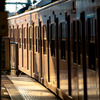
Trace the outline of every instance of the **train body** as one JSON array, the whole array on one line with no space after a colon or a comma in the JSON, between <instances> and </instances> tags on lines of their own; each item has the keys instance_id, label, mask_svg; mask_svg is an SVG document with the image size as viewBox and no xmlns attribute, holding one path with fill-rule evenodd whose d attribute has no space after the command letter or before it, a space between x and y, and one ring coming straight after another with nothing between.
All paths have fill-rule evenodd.
<instances>
[{"instance_id":1,"label":"train body","mask_svg":"<svg viewBox=\"0 0 100 100\"><path fill-rule=\"evenodd\" d=\"M15 52L14 46L11 47L12 52L11 57L11 64L16 63L17 63L19 70L36 79L37 80L52 91L57 95L63 99L66 100L100 100L100 44L99 46L100 39L100 1L98 0L57 0L57 1L50 3L49 4L23 13L18 15L13 16L8 18L10 26L9 28L10 32L9 33L10 41L18 43L16 54L17 56L16 60L12 59L16 57L13 52L14 50Z\"/></svg>"}]
</instances>

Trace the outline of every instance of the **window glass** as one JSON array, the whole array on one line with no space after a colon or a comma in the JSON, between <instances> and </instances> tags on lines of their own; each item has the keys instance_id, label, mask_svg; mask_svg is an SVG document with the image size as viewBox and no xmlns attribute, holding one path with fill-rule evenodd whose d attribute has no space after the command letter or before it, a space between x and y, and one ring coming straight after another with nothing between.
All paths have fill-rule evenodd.
<instances>
[{"instance_id":1,"label":"window glass","mask_svg":"<svg viewBox=\"0 0 100 100\"><path fill-rule=\"evenodd\" d=\"M51 24L51 30L52 36L52 40L55 40L55 29L54 24Z\"/></svg>"},{"instance_id":2,"label":"window glass","mask_svg":"<svg viewBox=\"0 0 100 100\"><path fill-rule=\"evenodd\" d=\"M91 33L92 38L94 35L95 37L95 30L94 27L95 29L94 24L94 19L92 18L91 17L90 21Z\"/></svg>"},{"instance_id":3,"label":"window glass","mask_svg":"<svg viewBox=\"0 0 100 100\"><path fill-rule=\"evenodd\" d=\"M32 28L30 26L29 30L30 38L30 50L32 50Z\"/></svg>"},{"instance_id":4,"label":"window glass","mask_svg":"<svg viewBox=\"0 0 100 100\"><path fill-rule=\"evenodd\" d=\"M62 25L62 37L64 40L66 36L65 27L65 22L63 22Z\"/></svg>"},{"instance_id":5,"label":"window glass","mask_svg":"<svg viewBox=\"0 0 100 100\"><path fill-rule=\"evenodd\" d=\"M51 56L53 56L54 58L55 54L55 29L54 24L51 24Z\"/></svg>"},{"instance_id":6,"label":"window glass","mask_svg":"<svg viewBox=\"0 0 100 100\"><path fill-rule=\"evenodd\" d=\"M89 69L95 70L96 69L95 66L96 62L95 61L96 57L94 56L96 56L95 45L95 19L93 18L88 18L88 28L87 26L88 34L88 41L89 39L88 44L89 49L88 47L89 50L88 51L89 65Z\"/></svg>"},{"instance_id":7,"label":"window glass","mask_svg":"<svg viewBox=\"0 0 100 100\"><path fill-rule=\"evenodd\" d=\"M27 32L26 28L24 28L24 49L26 49L26 38L27 34L26 36Z\"/></svg>"},{"instance_id":8,"label":"window glass","mask_svg":"<svg viewBox=\"0 0 100 100\"><path fill-rule=\"evenodd\" d=\"M19 33L20 35L19 40L19 44L20 42L19 46L21 49L21 45L22 39L21 41L22 35L22 31L20 27Z\"/></svg>"},{"instance_id":9,"label":"window glass","mask_svg":"<svg viewBox=\"0 0 100 100\"><path fill-rule=\"evenodd\" d=\"M46 26L43 26L43 32L44 36L43 36L45 40L47 38L46 33Z\"/></svg>"},{"instance_id":10,"label":"window glass","mask_svg":"<svg viewBox=\"0 0 100 100\"><path fill-rule=\"evenodd\" d=\"M44 24L43 29L43 53L46 54L46 37L47 39L46 34L46 26Z\"/></svg>"},{"instance_id":11,"label":"window glass","mask_svg":"<svg viewBox=\"0 0 100 100\"><path fill-rule=\"evenodd\" d=\"M38 26L36 26L35 29L35 33L36 45L36 53L38 50Z\"/></svg>"},{"instance_id":12,"label":"window glass","mask_svg":"<svg viewBox=\"0 0 100 100\"><path fill-rule=\"evenodd\" d=\"M62 24L61 22L61 59L66 59L66 33L65 29L66 25L64 21Z\"/></svg>"}]
</instances>

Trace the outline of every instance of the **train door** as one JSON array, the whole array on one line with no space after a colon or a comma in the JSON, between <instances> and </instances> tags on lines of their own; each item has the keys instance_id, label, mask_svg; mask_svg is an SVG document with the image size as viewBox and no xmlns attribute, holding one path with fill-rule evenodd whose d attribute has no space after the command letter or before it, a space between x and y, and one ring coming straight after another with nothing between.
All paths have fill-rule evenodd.
<instances>
[{"instance_id":1,"label":"train door","mask_svg":"<svg viewBox=\"0 0 100 100\"><path fill-rule=\"evenodd\" d=\"M87 44L86 42L87 46L87 50L86 48L87 52L86 51L87 55L86 57L87 67L87 90L88 100L94 99L92 100L98 100L97 89L97 69L96 65L97 67L96 59L97 55L96 57L96 39L97 41L96 36L96 22L95 17L93 14L91 17L90 15L87 19Z\"/></svg>"},{"instance_id":2,"label":"train door","mask_svg":"<svg viewBox=\"0 0 100 100\"><path fill-rule=\"evenodd\" d=\"M84 53L86 53L85 49L86 51L85 46L85 17L83 13L82 12L81 19L82 20L78 19L79 20L75 19L73 20L72 25L72 51L73 49L72 58L73 58L71 62L72 63L71 72L72 72L71 75L72 77L71 82L72 86L71 89L72 87L72 92L71 92L74 99L77 100L87 100L87 93L86 88L87 90L87 86L86 73L87 75L86 68L86 54Z\"/></svg>"},{"instance_id":3,"label":"train door","mask_svg":"<svg viewBox=\"0 0 100 100\"><path fill-rule=\"evenodd\" d=\"M34 67L35 71L34 70L35 73L35 78L41 82L42 74L42 42L41 38L42 40L41 36L42 38L41 31L41 24L42 24L39 19L39 24L37 23L36 22L34 37L35 35L34 40L34 45L35 43L34 52L34 65L35 69Z\"/></svg>"},{"instance_id":4,"label":"train door","mask_svg":"<svg viewBox=\"0 0 100 100\"><path fill-rule=\"evenodd\" d=\"M50 41L49 52L49 66L50 72L49 70L50 74L50 86L51 84L50 88L52 91L56 93L57 83L57 72L56 59L56 55L57 57L56 53L57 55L56 50L56 23L54 19L54 22L52 19L52 22L50 24L50 35L49 33L50 37ZM54 18L55 19L55 15ZM51 88L51 86L52 86L52 87Z\"/></svg>"},{"instance_id":5,"label":"train door","mask_svg":"<svg viewBox=\"0 0 100 100\"><path fill-rule=\"evenodd\" d=\"M48 54L47 47L47 27L45 23L42 28L42 32L44 32L40 35L42 35L41 39L42 37L42 74L43 72L42 77L43 77L42 80L43 80L42 83L46 86L47 86L48 80L48 59L47 52Z\"/></svg>"},{"instance_id":6,"label":"train door","mask_svg":"<svg viewBox=\"0 0 100 100\"><path fill-rule=\"evenodd\" d=\"M57 73L57 88L61 88L60 87L59 74L59 45L58 32L58 18L55 19L56 26L55 30L56 29L55 33L56 37L56 42L55 40L56 44L55 42L56 46L56 61Z\"/></svg>"},{"instance_id":7,"label":"train door","mask_svg":"<svg viewBox=\"0 0 100 100\"><path fill-rule=\"evenodd\" d=\"M70 55L71 57L70 52L70 16L67 16L65 13L66 17L65 19L67 20L61 22L60 25L60 34L59 45L60 43L59 48L60 46L59 53L59 61L58 59L59 64L59 68L60 72L59 70L60 79L59 77L60 81L60 89L65 92L66 95L70 95L71 97L71 72L70 59ZM66 99L66 97L63 98Z\"/></svg>"},{"instance_id":8,"label":"train door","mask_svg":"<svg viewBox=\"0 0 100 100\"><path fill-rule=\"evenodd\" d=\"M81 40L82 36L81 35L82 29L82 25L81 20L77 20L76 23L76 29L77 37L76 35L77 39L75 40L77 40L76 44L77 50L76 48L77 54L77 74L78 78L77 76L78 80L78 88L77 86L78 90L78 100L84 100L84 88L83 83L84 85L83 80L83 73L82 60L82 48L81 50L82 47L81 42L82 38Z\"/></svg>"},{"instance_id":9,"label":"train door","mask_svg":"<svg viewBox=\"0 0 100 100\"><path fill-rule=\"evenodd\" d=\"M40 67L39 67L41 75L40 76L42 82L42 77L43 77L42 73L43 75L42 70L42 29L41 28L42 24L43 23L39 22L39 33L40 37L39 40L40 38L39 43L39 48L40 58L39 56L40 62Z\"/></svg>"},{"instance_id":10,"label":"train door","mask_svg":"<svg viewBox=\"0 0 100 100\"><path fill-rule=\"evenodd\" d=\"M72 71L71 75L72 77L71 81L72 85L72 95L75 100L78 100L78 70L77 65L78 67L77 60L77 23L76 19L73 19L72 26L72 51L73 49L72 58L73 58L72 63L71 71Z\"/></svg>"}]
</instances>

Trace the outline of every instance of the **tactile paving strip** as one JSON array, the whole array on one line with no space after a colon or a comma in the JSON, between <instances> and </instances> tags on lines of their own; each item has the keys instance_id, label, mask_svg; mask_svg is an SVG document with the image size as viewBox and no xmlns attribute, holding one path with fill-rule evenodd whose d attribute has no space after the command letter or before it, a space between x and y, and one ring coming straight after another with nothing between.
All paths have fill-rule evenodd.
<instances>
[{"instance_id":1,"label":"tactile paving strip","mask_svg":"<svg viewBox=\"0 0 100 100\"><path fill-rule=\"evenodd\" d=\"M25 75L19 77L13 76L8 76L8 77L14 84L25 100L60 100L58 98L47 89L39 83L33 79Z\"/></svg>"}]
</instances>

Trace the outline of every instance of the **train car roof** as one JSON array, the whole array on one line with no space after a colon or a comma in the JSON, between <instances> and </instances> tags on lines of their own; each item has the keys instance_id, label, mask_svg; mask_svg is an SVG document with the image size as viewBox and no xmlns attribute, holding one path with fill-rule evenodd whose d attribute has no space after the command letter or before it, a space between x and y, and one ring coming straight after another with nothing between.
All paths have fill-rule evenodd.
<instances>
[{"instance_id":1,"label":"train car roof","mask_svg":"<svg viewBox=\"0 0 100 100\"><path fill-rule=\"evenodd\" d=\"M57 1L44 6L40 8L37 8L33 10L27 11L29 12L25 12L21 14L19 14L14 16L8 17L8 20L20 17L31 13L38 12L45 9L49 8L56 5L60 4L64 2L70 2L71 0L68 1L62 0L58 1Z\"/></svg>"}]
</instances>

